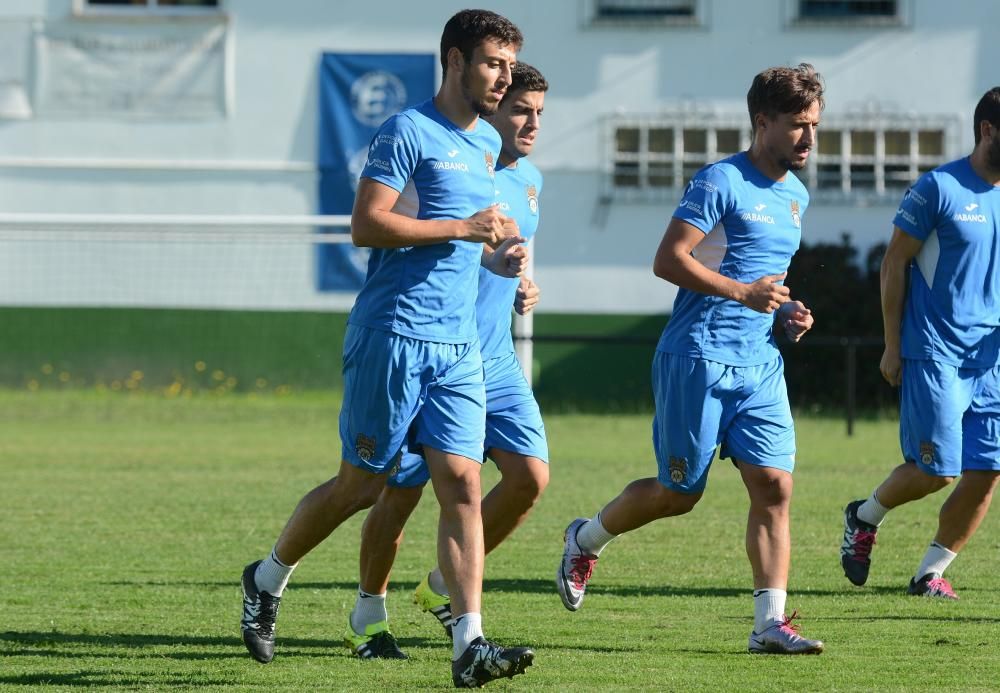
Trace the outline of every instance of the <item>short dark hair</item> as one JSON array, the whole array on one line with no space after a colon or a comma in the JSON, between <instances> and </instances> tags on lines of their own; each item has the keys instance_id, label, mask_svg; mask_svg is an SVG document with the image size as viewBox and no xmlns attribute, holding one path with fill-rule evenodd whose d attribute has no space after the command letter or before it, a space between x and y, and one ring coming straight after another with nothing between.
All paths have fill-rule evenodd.
<instances>
[{"instance_id":1,"label":"short dark hair","mask_svg":"<svg viewBox=\"0 0 1000 693\"><path fill-rule=\"evenodd\" d=\"M796 67L772 67L761 72L755 77L746 97L753 132L756 126L755 117L761 113L770 117L783 113L798 114L809 108L812 103L818 102L821 110L826 106L823 95L824 87L821 75L809 63L801 63Z\"/></svg>"},{"instance_id":2,"label":"short dark hair","mask_svg":"<svg viewBox=\"0 0 1000 693\"><path fill-rule=\"evenodd\" d=\"M458 12L447 21L442 34L440 48L440 59L443 76L447 71L447 56L450 49L454 47L459 49L468 64L471 60L475 48L485 41L493 39L503 46L511 46L518 50L523 43L523 37L517 26L503 16L489 10L467 9Z\"/></svg>"},{"instance_id":3,"label":"short dark hair","mask_svg":"<svg viewBox=\"0 0 1000 693\"><path fill-rule=\"evenodd\" d=\"M985 93L976 106L974 113L974 141L977 146L981 139L980 125L983 120L990 122L994 128L1000 130L1000 86L991 89Z\"/></svg>"},{"instance_id":4,"label":"short dark hair","mask_svg":"<svg viewBox=\"0 0 1000 693\"><path fill-rule=\"evenodd\" d=\"M549 87L548 83L544 77L538 69L524 62L518 62L511 68L512 79L511 83L508 87L503 99L504 101L517 92L528 91L546 92Z\"/></svg>"}]
</instances>

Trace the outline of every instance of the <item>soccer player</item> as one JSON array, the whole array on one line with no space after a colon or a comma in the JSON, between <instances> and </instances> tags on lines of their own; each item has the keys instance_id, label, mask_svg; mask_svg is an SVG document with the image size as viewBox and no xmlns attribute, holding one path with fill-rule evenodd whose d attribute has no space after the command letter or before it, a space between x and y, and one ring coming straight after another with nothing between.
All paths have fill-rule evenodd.
<instances>
[{"instance_id":1,"label":"soccer player","mask_svg":"<svg viewBox=\"0 0 1000 693\"><path fill-rule=\"evenodd\" d=\"M814 323L810 312L782 283L791 258L800 245L801 219L808 203L807 189L788 171L803 169L813 145L824 102L821 78L808 63L793 68L773 67L756 75L746 97L754 135L750 149L701 169L688 184L654 258L654 274L680 286L670 319L659 342L653 364L655 412L652 435L659 475L634 481L590 520L579 518L568 525L556 583L565 608L579 610L596 561L614 537L659 519L689 513L703 495L716 446L721 443L721 456L732 458L751 499L745 545L753 571L754 623L747 648L753 653L821 653L824 643L799 636L784 613L790 553L789 508L792 494L795 441L781 358L772 334L776 316L790 339L797 342Z\"/></svg>"},{"instance_id":2,"label":"soccer player","mask_svg":"<svg viewBox=\"0 0 1000 693\"><path fill-rule=\"evenodd\" d=\"M523 672L534 656L529 648L504 649L484 639L480 614L483 549L480 509L479 467L484 438L485 396L474 308L480 262L514 275L521 241L494 202L494 164L502 144L498 132L478 116L495 112L507 89L523 35L507 18L484 10L463 10L447 21L441 38L442 84L435 98L391 117L374 136L355 200L351 231L355 245L373 247L367 277L350 315L344 345L344 400L340 415L342 458L339 474L303 497L267 558L248 565L243 574L244 612L241 624L244 642L254 659L267 663L274 654L274 627L281 595L294 565L347 518L375 502L391 470L398 464L403 441L422 447L440 506L439 561L457 611L465 617L456 627L453 677L470 672L478 683ZM495 253L483 253L483 243L499 246Z\"/></svg>"},{"instance_id":3,"label":"soccer player","mask_svg":"<svg viewBox=\"0 0 1000 693\"><path fill-rule=\"evenodd\" d=\"M481 268L476 309L486 388L485 456L495 461L503 477L482 501L485 553L489 553L522 523L548 483L548 450L539 408L516 357L511 336L511 303L522 314L536 303L538 289L526 278L505 278ZM397 647L388 631L385 600L389 576L406 522L418 502L428 478L426 465L417 453L405 453L398 473L391 477L364 523L361 551L361 578L358 596L344 641L361 657L393 656ZM503 136L496 174L497 201L502 211L516 220L522 237L530 240L537 229L542 175L525 157L530 154L539 133L547 82L538 70L521 62L512 68L512 81L496 114L487 118ZM454 628L448 587L439 568L435 568L418 586L414 596L419 606L435 615L450 635Z\"/></svg>"},{"instance_id":4,"label":"soccer player","mask_svg":"<svg viewBox=\"0 0 1000 693\"><path fill-rule=\"evenodd\" d=\"M868 497L847 504L841 558L846 577L857 586L867 581L877 531L889 510L942 489L958 477L962 477L940 509L938 531L909 583L908 594L935 598L958 599L944 572L977 529L987 512L1000 475L1000 87L994 87L983 96L974 111L974 149L970 156L948 163L922 176L905 194L894 220L894 230L881 267L881 293L885 346L879 369L889 384L901 387L900 438L903 460Z\"/></svg>"}]
</instances>

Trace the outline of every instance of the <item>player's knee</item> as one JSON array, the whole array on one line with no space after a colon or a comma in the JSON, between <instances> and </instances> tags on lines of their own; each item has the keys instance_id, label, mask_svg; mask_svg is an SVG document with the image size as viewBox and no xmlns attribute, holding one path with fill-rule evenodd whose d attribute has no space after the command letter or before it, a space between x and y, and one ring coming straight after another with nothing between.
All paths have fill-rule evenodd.
<instances>
[{"instance_id":1,"label":"player's knee","mask_svg":"<svg viewBox=\"0 0 1000 693\"><path fill-rule=\"evenodd\" d=\"M538 501L548 484L549 479L548 466L541 466L537 468L527 468L523 474L519 474L512 480L516 494L520 498L530 507Z\"/></svg>"},{"instance_id":2,"label":"player's knee","mask_svg":"<svg viewBox=\"0 0 1000 693\"><path fill-rule=\"evenodd\" d=\"M703 496L701 492L689 494L678 492L658 484L657 492L652 498L657 515L661 518L686 514L692 510Z\"/></svg>"}]
</instances>

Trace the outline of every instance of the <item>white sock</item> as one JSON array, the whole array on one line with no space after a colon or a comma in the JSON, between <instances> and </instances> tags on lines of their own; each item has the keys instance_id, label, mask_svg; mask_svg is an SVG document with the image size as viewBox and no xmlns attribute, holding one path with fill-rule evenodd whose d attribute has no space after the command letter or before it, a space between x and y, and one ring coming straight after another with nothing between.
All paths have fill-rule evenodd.
<instances>
[{"instance_id":1,"label":"white sock","mask_svg":"<svg viewBox=\"0 0 1000 693\"><path fill-rule=\"evenodd\" d=\"M601 521L601 515L599 512L595 517L578 528L576 539L578 545L585 553L595 556L599 556L606 546L617 536L608 532L603 525Z\"/></svg>"},{"instance_id":2,"label":"white sock","mask_svg":"<svg viewBox=\"0 0 1000 693\"><path fill-rule=\"evenodd\" d=\"M857 509L857 517L862 521L875 526L879 526L890 509L883 506L877 498L874 491L869 498Z\"/></svg>"},{"instance_id":3,"label":"white sock","mask_svg":"<svg viewBox=\"0 0 1000 693\"><path fill-rule=\"evenodd\" d=\"M428 576L428 582L431 589L437 594L441 596L449 596L449 591L439 567L436 567Z\"/></svg>"},{"instance_id":4,"label":"white sock","mask_svg":"<svg viewBox=\"0 0 1000 693\"><path fill-rule=\"evenodd\" d=\"M479 637L483 637L482 622L481 614L470 612L457 617L454 620L452 632L453 638L453 660L457 660L465 651L474 640Z\"/></svg>"},{"instance_id":5,"label":"white sock","mask_svg":"<svg viewBox=\"0 0 1000 693\"><path fill-rule=\"evenodd\" d=\"M957 554L942 546L936 542L932 542L929 547L913 579L918 580L925 575L929 573L935 573L941 576L952 561L956 558Z\"/></svg>"},{"instance_id":6,"label":"white sock","mask_svg":"<svg viewBox=\"0 0 1000 693\"><path fill-rule=\"evenodd\" d=\"M785 614L785 606L787 595L785 590L773 588L764 588L754 591L754 631L759 634L783 618Z\"/></svg>"},{"instance_id":7,"label":"white sock","mask_svg":"<svg viewBox=\"0 0 1000 693\"><path fill-rule=\"evenodd\" d=\"M257 589L268 593L275 597L280 597L286 586L290 576L296 565L286 565L279 560L273 548L270 556L262 561L255 571L254 578Z\"/></svg>"},{"instance_id":8,"label":"white sock","mask_svg":"<svg viewBox=\"0 0 1000 693\"><path fill-rule=\"evenodd\" d=\"M387 620L386 599L386 593L378 594L373 594L365 592L359 588L356 603L350 615L350 624L355 633L362 635L366 633L366 627Z\"/></svg>"}]
</instances>

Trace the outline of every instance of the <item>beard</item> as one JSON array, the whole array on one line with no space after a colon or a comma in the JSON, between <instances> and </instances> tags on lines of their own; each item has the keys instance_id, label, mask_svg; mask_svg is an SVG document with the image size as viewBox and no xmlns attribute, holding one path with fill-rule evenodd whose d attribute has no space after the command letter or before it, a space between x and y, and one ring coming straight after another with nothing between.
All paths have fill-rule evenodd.
<instances>
[{"instance_id":1,"label":"beard","mask_svg":"<svg viewBox=\"0 0 1000 693\"><path fill-rule=\"evenodd\" d=\"M493 103L488 102L483 99L476 99L472 94L472 87L469 72L463 72L460 79L461 92L464 100L477 115L486 117L495 115L499 107L499 102Z\"/></svg>"},{"instance_id":2,"label":"beard","mask_svg":"<svg viewBox=\"0 0 1000 693\"><path fill-rule=\"evenodd\" d=\"M800 162L793 162L788 159L782 159L778 162L785 170L792 171L796 171L804 169L807 165L807 161Z\"/></svg>"},{"instance_id":3,"label":"beard","mask_svg":"<svg viewBox=\"0 0 1000 693\"><path fill-rule=\"evenodd\" d=\"M994 137L990 147L986 153L986 163L988 167L995 171L1000 171L1000 135Z\"/></svg>"}]
</instances>

